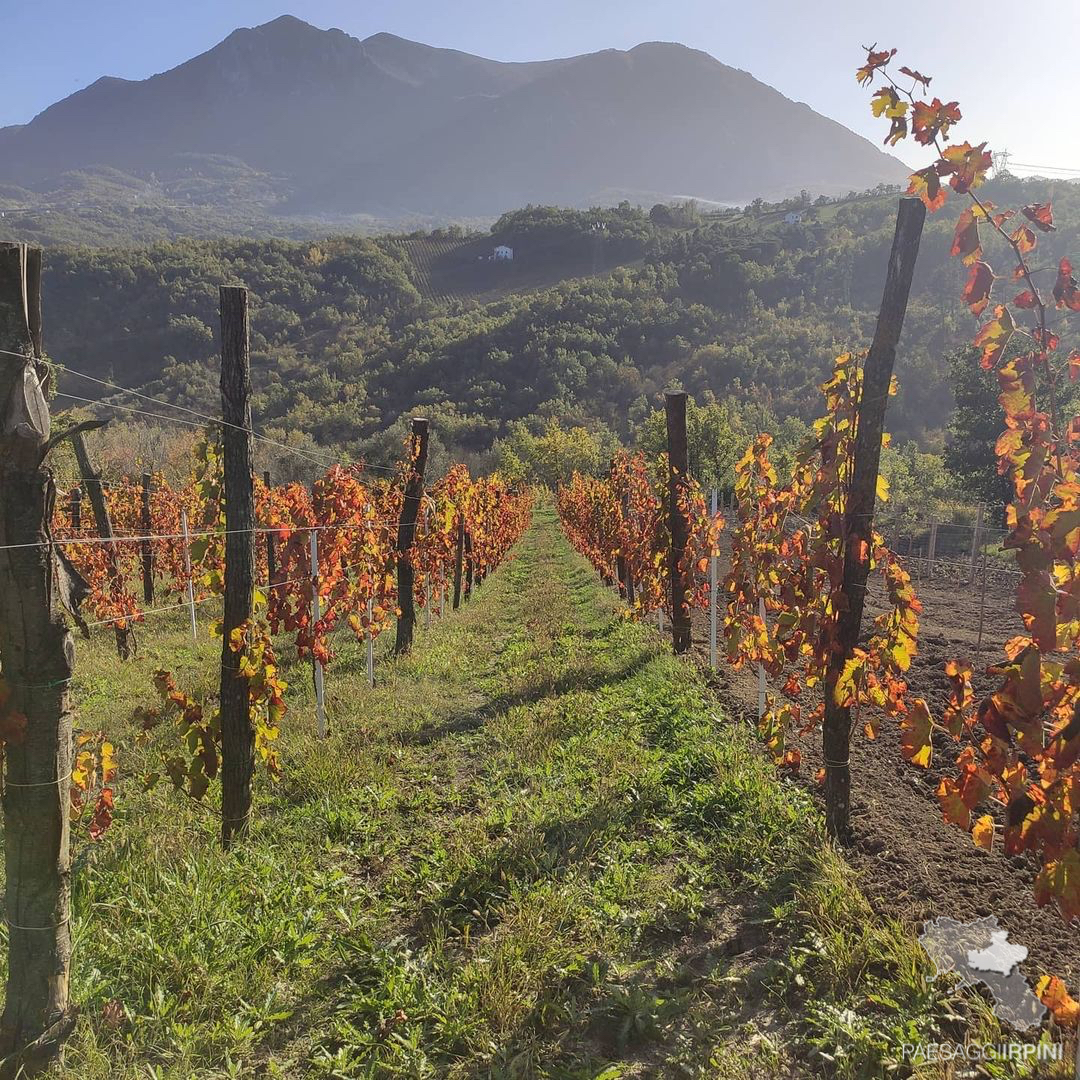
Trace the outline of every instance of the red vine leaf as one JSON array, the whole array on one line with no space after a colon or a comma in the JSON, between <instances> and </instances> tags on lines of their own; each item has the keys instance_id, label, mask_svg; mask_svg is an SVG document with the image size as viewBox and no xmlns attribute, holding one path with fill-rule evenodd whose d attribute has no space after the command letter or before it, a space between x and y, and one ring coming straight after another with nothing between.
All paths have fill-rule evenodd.
<instances>
[{"instance_id":1,"label":"red vine leaf","mask_svg":"<svg viewBox=\"0 0 1080 1080\"><path fill-rule=\"evenodd\" d=\"M1053 222L1052 206L1049 202L1045 204L1032 204L1021 208L1021 213L1037 226L1039 230L1045 232L1055 231L1056 227Z\"/></svg>"},{"instance_id":2,"label":"red vine leaf","mask_svg":"<svg viewBox=\"0 0 1080 1080\"><path fill-rule=\"evenodd\" d=\"M950 175L950 186L959 193L964 194L983 183L992 164L992 154L985 150L986 142L981 143L977 146L965 143L947 147L941 155L943 175Z\"/></svg>"},{"instance_id":3,"label":"red vine leaf","mask_svg":"<svg viewBox=\"0 0 1080 1080\"><path fill-rule=\"evenodd\" d=\"M970 269L968 278L963 291L963 299L969 306L973 315L980 315L988 305L994 279L992 268L986 262L975 262Z\"/></svg>"},{"instance_id":4,"label":"red vine leaf","mask_svg":"<svg viewBox=\"0 0 1080 1080\"><path fill-rule=\"evenodd\" d=\"M865 85L873 79L875 71L886 66L896 52L896 49L875 51L872 45L867 51L867 56L865 64L856 71L856 78L860 84Z\"/></svg>"},{"instance_id":5,"label":"red vine leaf","mask_svg":"<svg viewBox=\"0 0 1080 1080\"><path fill-rule=\"evenodd\" d=\"M980 365L987 370L995 368L1001 360L1007 345L1015 330L1015 324L1007 307L999 304L994 311L995 317L993 321L984 325L974 338L973 344L982 350Z\"/></svg>"},{"instance_id":6,"label":"red vine leaf","mask_svg":"<svg viewBox=\"0 0 1080 1080\"><path fill-rule=\"evenodd\" d=\"M974 207L969 207L962 212L957 222L952 245L949 255L958 256L967 266L980 258L982 254L977 218Z\"/></svg>"},{"instance_id":7,"label":"red vine leaf","mask_svg":"<svg viewBox=\"0 0 1080 1080\"><path fill-rule=\"evenodd\" d=\"M930 212L936 212L945 202L945 190L941 183L939 174L933 165L912 174L909 179L908 194L917 196L922 200Z\"/></svg>"},{"instance_id":8,"label":"red vine leaf","mask_svg":"<svg viewBox=\"0 0 1080 1080\"><path fill-rule=\"evenodd\" d=\"M931 81L932 77L922 75L921 73L906 66L902 66L899 70L901 74L907 75L924 86L924 88L928 88Z\"/></svg>"},{"instance_id":9,"label":"red vine leaf","mask_svg":"<svg viewBox=\"0 0 1080 1080\"><path fill-rule=\"evenodd\" d=\"M955 101L944 104L936 96L931 103L920 101L915 103L912 112L912 130L916 141L923 145L932 145L937 137L946 138L951 126L961 120L961 113Z\"/></svg>"},{"instance_id":10,"label":"red vine leaf","mask_svg":"<svg viewBox=\"0 0 1080 1080\"><path fill-rule=\"evenodd\" d=\"M1038 981L1035 990L1036 994L1043 1005L1050 1009L1057 1023L1066 1027L1075 1027L1080 1019L1080 1004L1070 995L1064 982L1059 977L1043 975Z\"/></svg>"},{"instance_id":11,"label":"red vine leaf","mask_svg":"<svg viewBox=\"0 0 1080 1080\"><path fill-rule=\"evenodd\" d=\"M1075 848L1070 848L1057 859L1047 863L1036 878L1035 887L1035 895L1037 903L1042 906L1054 900L1058 902L1063 918L1068 922L1080 914L1080 855Z\"/></svg>"},{"instance_id":12,"label":"red vine leaf","mask_svg":"<svg viewBox=\"0 0 1080 1080\"><path fill-rule=\"evenodd\" d=\"M1053 291L1053 295L1058 307L1064 307L1074 311L1080 311L1080 291L1077 280L1073 274L1072 262L1066 257L1060 259L1058 276Z\"/></svg>"}]
</instances>

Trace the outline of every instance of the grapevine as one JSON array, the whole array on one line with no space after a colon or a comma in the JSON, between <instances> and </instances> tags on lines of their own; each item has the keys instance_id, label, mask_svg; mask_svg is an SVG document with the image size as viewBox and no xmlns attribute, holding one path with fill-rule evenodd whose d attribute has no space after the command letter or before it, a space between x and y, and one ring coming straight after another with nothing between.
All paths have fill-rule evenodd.
<instances>
[{"instance_id":1,"label":"grapevine","mask_svg":"<svg viewBox=\"0 0 1080 1080\"><path fill-rule=\"evenodd\" d=\"M942 780L938 793L945 818L970 831L977 846L992 848L1000 828L991 814L974 815L990 799L1002 806L1002 838L1006 854L1035 853L1042 865L1034 889L1039 905L1056 902L1066 921L1080 915L1080 840L1075 811L1080 772L1080 495L1080 416L1062 416L1060 404L1065 380L1080 375L1080 349L1062 343L1070 315L1080 311L1080 291L1069 259L1063 256L1053 268L1033 268L1030 259L1040 235L1055 231L1050 203L1001 209L978 194L993 161L986 144L950 143L950 129L962 119L958 103L920 100L931 79L906 67L898 69L903 85L887 70L896 50L870 50L856 77L862 84L884 81L874 94L874 112L892 117L891 142L911 135L938 154L934 162L912 175L910 188L933 212L944 204L948 187L969 201L956 223L951 251L968 269L962 296L975 316L985 315L997 283L1009 281L1021 291L996 303L973 339L983 369L996 371L1005 428L996 444L1000 472L1012 479L1012 498L1006 509L1006 549L1013 550L1020 575L1015 604L1025 629L1006 644L1004 657L987 671L998 679L997 689L977 703L971 688L971 667L963 660L950 661L946 671L954 687L952 705L940 719L927 717L920 733L919 764L929 763L932 733L940 728L962 745L955 775ZM998 275L987 260L982 241L996 238L1014 265L1010 273ZM1051 287L1039 275L1056 273ZM1051 309L1062 313L1052 323Z\"/></svg>"}]
</instances>

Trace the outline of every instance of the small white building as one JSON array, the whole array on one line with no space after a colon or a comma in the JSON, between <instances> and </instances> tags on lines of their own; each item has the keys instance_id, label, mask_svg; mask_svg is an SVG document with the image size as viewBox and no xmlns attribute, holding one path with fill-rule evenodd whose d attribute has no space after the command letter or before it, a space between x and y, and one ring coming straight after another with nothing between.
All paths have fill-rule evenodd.
<instances>
[{"instance_id":1,"label":"small white building","mask_svg":"<svg viewBox=\"0 0 1080 1080\"><path fill-rule=\"evenodd\" d=\"M801 223L803 219L803 215L802 212L796 211L789 211L783 219L786 224L792 225Z\"/></svg>"},{"instance_id":2,"label":"small white building","mask_svg":"<svg viewBox=\"0 0 1080 1080\"><path fill-rule=\"evenodd\" d=\"M512 261L514 258L514 249L506 245L495 246L492 258L496 261Z\"/></svg>"}]
</instances>

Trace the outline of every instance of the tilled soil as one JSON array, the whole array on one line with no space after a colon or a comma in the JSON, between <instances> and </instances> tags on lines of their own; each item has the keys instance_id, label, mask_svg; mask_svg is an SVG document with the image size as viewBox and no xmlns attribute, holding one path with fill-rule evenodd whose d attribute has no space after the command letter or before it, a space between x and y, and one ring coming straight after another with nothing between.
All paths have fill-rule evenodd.
<instances>
[{"instance_id":1,"label":"tilled soil","mask_svg":"<svg viewBox=\"0 0 1080 1080\"><path fill-rule=\"evenodd\" d=\"M962 830L944 821L935 793L942 776L950 773L960 746L946 735L935 737L934 757L929 770L912 767L901 756L898 726L886 719L875 741L866 739L861 730L853 730L851 748L853 840L845 855L861 874L866 894L879 911L916 926L936 916L962 920L995 915L1013 942L1030 950L1021 970L1032 979L1049 972L1064 977L1074 991L1080 981L1080 929L1064 924L1056 907L1038 908L1034 902L1033 883L1039 865L1031 856L1007 857L996 843L993 852L980 851ZM923 697L937 717L948 703L950 684L943 671L946 660L956 657L968 658L976 669L974 688L977 696L992 689L993 680L981 672L1001 655L1004 642L1024 629L1013 607L1013 582L1008 576L991 574L984 595L980 574L972 582L966 568L955 562L916 583L923 606L918 654L907 677L910 694ZM756 671L734 672L725 662L721 645L720 669L714 677L717 692L731 713L755 722L758 696ZM792 733L788 744L802 753L802 769L792 782L803 784L821 798L814 776L823 764L819 731L802 738ZM708 664L708 613L694 613L694 650L700 662ZM870 590L864 624L885 609L881 591ZM981 606L984 629L979 663L975 663Z\"/></svg>"}]
</instances>

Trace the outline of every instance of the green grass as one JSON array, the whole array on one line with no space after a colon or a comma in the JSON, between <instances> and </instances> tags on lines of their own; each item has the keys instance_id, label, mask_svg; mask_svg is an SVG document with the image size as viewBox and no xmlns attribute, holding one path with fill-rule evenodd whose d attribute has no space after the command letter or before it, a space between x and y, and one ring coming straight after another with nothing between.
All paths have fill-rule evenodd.
<instances>
[{"instance_id":1,"label":"green grass","mask_svg":"<svg viewBox=\"0 0 1080 1080\"><path fill-rule=\"evenodd\" d=\"M152 697L148 674L164 662L189 686L210 685L218 642L190 643L181 619L144 631L141 657L122 666L103 636L81 650L76 694L84 727L104 726L119 738L125 775L116 824L100 845L80 849L74 887L74 991L82 1013L57 1075L97 1078L275 1077L546 1077L570 1080L659 1077L905 1076L900 1044L987 1031L985 1012L947 995L909 933L872 915L847 868L823 841L819 815L802 790L777 781L748 732L725 721L693 666L674 659L653 629L629 622L566 542L550 507L542 506L515 559L490 578L467 607L420 634L413 657L380 662L377 688L368 688L359 649L346 647L327 673L331 737L316 741L308 670L294 668L280 784L260 780L254 833L235 854L219 852L215 816L166 789L141 792L137 777L154 764L159 746L134 746L131 710Z\"/></svg>"}]
</instances>

